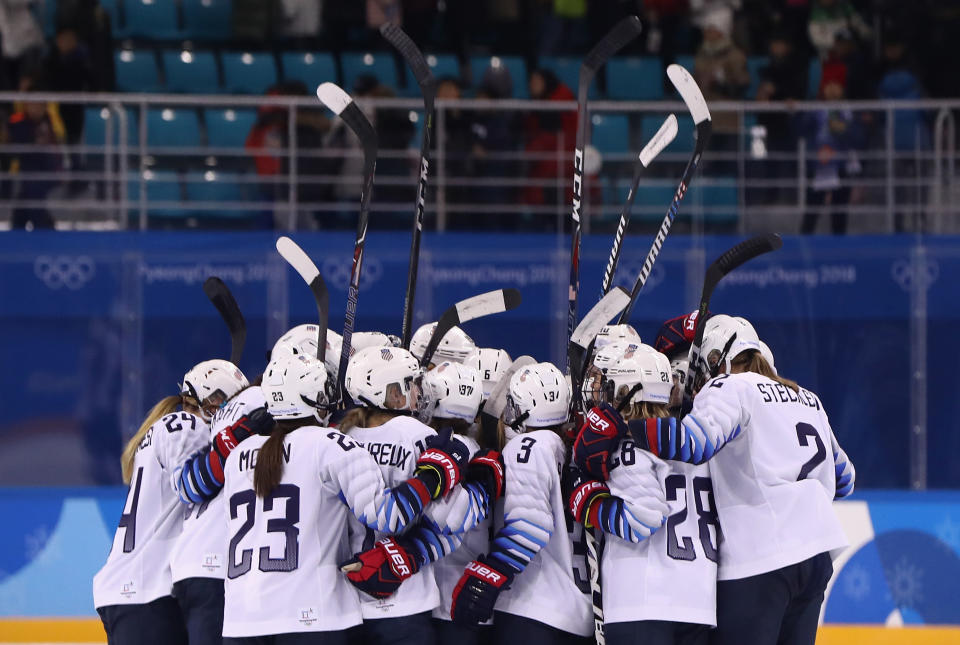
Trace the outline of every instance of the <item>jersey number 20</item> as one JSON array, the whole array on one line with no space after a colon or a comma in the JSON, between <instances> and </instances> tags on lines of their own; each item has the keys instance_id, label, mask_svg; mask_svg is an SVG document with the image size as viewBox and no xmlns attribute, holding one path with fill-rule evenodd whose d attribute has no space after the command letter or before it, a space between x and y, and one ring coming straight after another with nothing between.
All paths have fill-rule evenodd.
<instances>
[{"instance_id":1,"label":"jersey number 20","mask_svg":"<svg viewBox=\"0 0 960 645\"><path fill-rule=\"evenodd\" d=\"M286 499L284 516L269 519L266 524L268 533L283 533L285 537L285 545L283 555L279 558L270 558L270 546L260 546L258 557L260 572L285 572L297 569L299 556L299 530L297 526L299 518L300 491L298 486L291 484L279 484L262 500L263 512L272 511L276 500ZM237 559L237 547L254 525L257 502L255 491L251 489L237 492L230 498L229 505L230 519L237 519L241 507L245 508L245 518L238 531L230 540L229 551L228 578L233 579L243 575L252 569L253 549L244 549Z\"/></svg>"}]
</instances>

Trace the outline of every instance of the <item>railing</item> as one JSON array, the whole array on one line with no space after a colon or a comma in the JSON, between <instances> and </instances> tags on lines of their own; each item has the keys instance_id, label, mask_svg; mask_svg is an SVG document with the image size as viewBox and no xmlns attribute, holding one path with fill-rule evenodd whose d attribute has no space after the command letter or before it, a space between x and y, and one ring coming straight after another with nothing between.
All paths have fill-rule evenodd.
<instances>
[{"instance_id":1,"label":"railing","mask_svg":"<svg viewBox=\"0 0 960 645\"><path fill-rule=\"evenodd\" d=\"M154 227L266 227L294 230L299 228L351 228L359 194L359 152L351 135L339 136L342 126L311 97L132 95L131 94L0 94L0 100L82 105L87 116L83 136L74 145L0 144L8 209L51 212L59 228L145 229ZM850 232L956 232L960 228L954 112L960 109L960 100L880 101L794 104L717 102L711 105L716 127L700 173L681 207L678 229L699 232L799 231L805 215L836 212L837 223L848 220ZM568 215L572 135L569 129L550 132L543 122L569 115L577 106L572 102L438 100L426 225L438 229L561 230ZM639 229L655 227L667 205L692 146L692 124L682 102L590 102L595 145L600 152L600 169L587 178L584 230L609 230L614 226L631 176L635 156L660 119L672 110L682 122L677 140L658 158L641 182L633 213ZM374 121L382 126L373 211L379 226L406 228L413 210L422 104L418 99L359 99ZM263 146L254 151L242 145L257 111L275 108L273 125ZM822 147L830 113L849 132L830 132L844 142L830 161ZM533 144L522 120L539 118L542 134ZM819 230L833 225L830 214L817 217ZM34 162L16 169L9 162L27 156ZM817 205L832 191L833 205ZM485 127L499 128L495 142ZM801 137L801 124L813 122Z\"/></svg>"}]
</instances>

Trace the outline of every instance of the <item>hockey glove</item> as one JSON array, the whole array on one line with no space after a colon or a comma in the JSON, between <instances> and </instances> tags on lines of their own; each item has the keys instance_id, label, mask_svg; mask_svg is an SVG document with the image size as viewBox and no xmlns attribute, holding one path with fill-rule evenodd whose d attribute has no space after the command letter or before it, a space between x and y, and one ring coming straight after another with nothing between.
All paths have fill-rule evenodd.
<instances>
[{"instance_id":1,"label":"hockey glove","mask_svg":"<svg viewBox=\"0 0 960 645\"><path fill-rule=\"evenodd\" d=\"M487 557L482 556L467 565L452 594L451 617L455 623L466 626L476 626L492 617L495 604L500 592L510 586L513 575L498 570L490 564Z\"/></svg>"},{"instance_id":2,"label":"hockey glove","mask_svg":"<svg viewBox=\"0 0 960 645\"><path fill-rule=\"evenodd\" d=\"M219 431L213 441L213 448L220 457L224 463L230 453L244 440L256 434L269 435L275 424L274 419L264 406L254 410L236 420L233 424Z\"/></svg>"},{"instance_id":3,"label":"hockey glove","mask_svg":"<svg viewBox=\"0 0 960 645\"><path fill-rule=\"evenodd\" d=\"M449 493L461 480L463 471L469 459L469 450L465 444L452 436L452 431L449 427L426 439L426 449L420 456L416 464L415 476L426 485L432 499L436 499Z\"/></svg>"},{"instance_id":4,"label":"hockey glove","mask_svg":"<svg viewBox=\"0 0 960 645\"><path fill-rule=\"evenodd\" d=\"M611 455L617 448L621 439L627 435L627 425L620 414L610 403L602 403L589 411L574 444L573 453L573 462L595 479L605 480L610 476L608 463Z\"/></svg>"},{"instance_id":5,"label":"hockey glove","mask_svg":"<svg viewBox=\"0 0 960 645\"><path fill-rule=\"evenodd\" d=\"M483 486L490 498L491 503L502 497L504 485L504 466L501 454L494 450L486 450L480 449L468 463L466 477L468 481L477 481Z\"/></svg>"},{"instance_id":6,"label":"hockey glove","mask_svg":"<svg viewBox=\"0 0 960 645\"><path fill-rule=\"evenodd\" d=\"M403 581L419 571L420 564L414 554L392 538L380 539L371 549L355 555L353 559L341 564L341 569L356 588L376 598L386 598L395 593Z\"/></svg>"},{"instance_id":7,"label":"hockey glove","mask_svg":"<svg viewBox=\"0 0 960 645\"><path fill-rule=\"evenodd\" d=\"M602 482L589 478L575 466L569 465L565 473L564 488L568 495L568 507L574 520L588 528L592 528L599 525L597 518L601 505L600 501L611 496L610 488Z\"/></svg>"}]
</instances>

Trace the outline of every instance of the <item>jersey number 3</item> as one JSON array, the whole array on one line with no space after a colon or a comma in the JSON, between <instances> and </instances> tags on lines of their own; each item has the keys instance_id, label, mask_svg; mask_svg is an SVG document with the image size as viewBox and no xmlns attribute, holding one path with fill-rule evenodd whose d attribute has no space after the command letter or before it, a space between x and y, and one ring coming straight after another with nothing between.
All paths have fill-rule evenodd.
<instances>
[{"instance_id":1,"label":"jersey number 3","mask_svg":"<svg viewBox=\"0 0 960 645\"><path fill-rule=\"evenodd\" d=\"M285 545L282 558L270 558L270 546L262 546L259 550L259 570L265 572L285 572L297 569L299 557L299 529L297 525L299 521L300 491L298 486L291 484L279 484L262 500L263 512L273 511L275 500L286 499L284 516L267 519L266 533L282 533L285 537ZM240 507L245 507L245 518L238 531L230 540L229 552L228 578L234 579L247 573L251 569L254 549L244 549L237 559L237 547L254 525L257 502L256 493L252 489L238 492L231 497L229 503L230 520L238 519Z\"/></svg>"}]
</instances>

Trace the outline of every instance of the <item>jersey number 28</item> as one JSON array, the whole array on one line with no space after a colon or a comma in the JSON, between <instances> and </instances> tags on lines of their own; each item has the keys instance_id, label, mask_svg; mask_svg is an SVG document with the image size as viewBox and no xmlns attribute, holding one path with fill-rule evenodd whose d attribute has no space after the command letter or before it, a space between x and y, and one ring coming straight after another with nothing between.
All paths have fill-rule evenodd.
<instances>
[{"instance_id":1,"label":"jersey number 28","mask_svg":"<svg viewBox=\"0 0 960 645\"><path fill-rule=\"evenodd\" d=\"M698 533L704 555L713 562L718 562L718 549L722 534L717 516L710 477L692 477L693 492L698 520ZM677 537L677 527L684 523L689 509L685 507L667 518L667 555L674 560L694 561L697 555L691 536ZM686 498L687 479L685 475L674 474L668 476L665 481L666 497L667 501L677 501L678 494ZM717 546L712 543L709 527L713 526L716 534Z\"/></svg>"}]
</instances>

